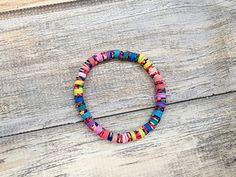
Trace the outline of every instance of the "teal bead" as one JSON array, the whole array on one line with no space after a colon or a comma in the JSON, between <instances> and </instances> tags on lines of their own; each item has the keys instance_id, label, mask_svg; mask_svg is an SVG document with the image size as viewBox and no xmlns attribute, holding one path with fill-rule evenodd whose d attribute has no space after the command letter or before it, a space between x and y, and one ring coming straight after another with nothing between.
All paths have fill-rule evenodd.
<instances>
[{"instance_id":1,"label":"teal bead","mask_svg":"<svg viewBox=\"0 0 236 177\"><path fill-rule=\"evenodd\" d=\"M89 117L90 116L91 116L90 112L88 111L86 112L80 116L84 119L85 119Z\"/></svg>"},{"instance_id":2,"label":"teal bead","mask_svg":"<svg viewBox=\"0 0 236 177\"><path fill-rule=\"evenodd\" d=\"M137 54L133 52L129 52L129 60L130 62L134 62L136 59L138 55Z\"/></svg>"},{"instance_id":3,"label":"teal bead","mask_svg":"<svg viewBox=\"0 0 236 177\"><path fill-rule=\"evenodd\" d=\"M114 50L114 57L115 59L119 59L120 51L121 50Z\"/></svg>"},{"instance_id":4,"label":"teal bead","mask_svg":"<svg viewBox=\"0 0 236 177\"><path fill-rule=\"evenodd\" d=\"M126 60L127 56L128 58L128 53L127 52L123 52L123 54L121 60Z\"/></svg>"},{"instance_id":5,"label":"teal bead","mask_svg":"<svg viewBox=\"0 0 236 177\"><path fill-rule=\"evenodd\" d=\"M153 112L153 116L154 115L158 117L161 118L161 117L163 113L161 110L154 110Z\"/></svg>"},{"instance_id":6,"label":"teal bead","mask_svg":"<svg viewBox=\"0 0 236 177\"><path fill-rule=\"evenodd\" d=\"M79 111L85 109L86 109L86 105L85 104L81 104L78 108Z\"/></svg>"}]
</instances>

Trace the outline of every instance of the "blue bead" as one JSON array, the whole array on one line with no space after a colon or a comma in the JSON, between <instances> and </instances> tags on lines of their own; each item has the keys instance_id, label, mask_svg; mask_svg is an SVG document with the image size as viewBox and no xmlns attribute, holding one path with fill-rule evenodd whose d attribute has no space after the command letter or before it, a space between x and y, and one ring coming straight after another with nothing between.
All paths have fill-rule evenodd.
<instances>
[{"instance_id":1,"label":"blue bead","mask_svg":"<svg viewBox=\"0 0 236 177\"><path fill-rule=\"evenodd\" d=\"M137 54L133 52L130 52L129 55L129 61L132 62L136 60Z\"/></svg>"},{"instance_id":2,"label":"blue bead","mask_svg":"<svg viewBox=\"0 0 236 177\"><path fill-rule=\"evenodd\" d=\"M151 126L147 123L143 125L147 128L148 134L151 130L152 132L152 130Z\"/></svg>"},{"instance_id":3,"label":"blue bead","mask_svg":"<svg viewBox=\"0 0 236 177\"><path fill-rule=\"evenodd\" d=\"M120 51L121 50L114 50L114 58L119 59Z\"/></svg>"},{"instance_id":4,"label":"blue bead","mask_svg":"<svg viewBox=\"0 0 236 177\"><path fill-rule=\"evenodd\" d=\"M84 102L78 107L77 106L77 110L82 111L80 110L86 109L86 106Z\"/></svg>"},{"instance_id":5,"label":"blue bead","mask_svg":"<svg viewBox=\"0 0 236 177\"><path fill-rule=\"evenodd\" d=\"M128 53L129 52L123 52L122 60L126 60Z\"/></svg>"},{"instance_id":6,"label":"blue bead","mask_svg":"<svg viewBox=\"0 0 236 177\"><path fill-rule=\"evenodd\" d=\"M107 139L107 140L112 141L113 135L112 131L111 133L110 131Z\"/></svg>"},{"instance_id":7,"label":"blue bead","mask_svg":"<svg viewBox=\"0 0 236 177\"><path fill-rule=\"evenodd\" d=\"M84 101L83 97L79 96L80 97L75 96L75 101L76 103L83 102L84 102Z\"/></svg>"},{"instance_id":8,"label":"blue bead","mask_svg":"<svg viewBox=\"0 0 236 177\"><path fill-rule=\"evenodd\" d=\"M153 112L153 116L154 115L158 117L161 118L161 117L163 113L161 110L154 110Z\"/></svg>"},{"instance_id":9,"label":"blue bead","mask_svg":"<svg viewBox=\"0 0 236 177\"><path fill-rule=\"evenodd\" d=\"M85 119L89 117L90 116L91 116L90 112L88 111L86 112L80 116L84 119Z\"/></svg>"}]
</instances>

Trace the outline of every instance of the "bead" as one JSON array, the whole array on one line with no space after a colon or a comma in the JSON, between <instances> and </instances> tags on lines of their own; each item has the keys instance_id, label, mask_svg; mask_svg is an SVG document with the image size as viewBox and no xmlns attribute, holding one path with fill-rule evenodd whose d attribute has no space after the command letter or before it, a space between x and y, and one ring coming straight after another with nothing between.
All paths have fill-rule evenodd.
<instances>
[{"instance_id":1,"label":"bead","mask_svg":"<svg viewBox=\"0 0 236 177\"><path fill-rule=\"evenodd\" d=\"M84 118L84 122L86 125L90 122L94 120L90 117L89 117L85 119Z\"/></svg>"},{"instance_id":2,"label":"bead","mask_svg":"<svg viewBox=\"0 0 236 177\"><path fill-rule=\"evenodd\" d=\"M107 51L106 53L107 59L111 59L111 55L110 51Z\"/></svg>"},{"instance_id":3,"label":"bead","mask_svg":"<svg viewBox=\"0 0 236 177\"><path fill-rule=\"evenodd\" d=\"M144 69L146 70L152 65L150 61L151 60L146 60L146 63L144 65Z\"/></svg>"},{"instance_id":4,"label":"bead","mask_svg":"<svg viewBox=\"0 0 236 177\"><path fill-rule=\"evenodd\" d=\"M128 57L128 58L130 62L134 62L136 60L137 54L132 52L129 52Z\"/></svg>"},{"instance_id":5,"label":"bead","mask_svg":"<svg viewBox=\"0 0 236 177\"><path fill-rule=\"evenodd\" d=\"M75 101L76 103L83 102L84 102L84 100L82 96L78 96L80 97L75 97Z\"/></svg>"},{"instance_id":6,"label":"bead","mask_svg":"<svg viewBox=\"0 0 236 177\"><path fill-rule=\"evenodd\" d=\"M121 60L123 56L123 53L125 52L121 51L120 52L118 59L120 59Z\"/></svg>"},{"instance_id":7,"label":"bead","mask_svg":"<svg viewBox=\"0 0 236 177\"><path fill-rule=\"evenodd\" d=\"M112 50L110 51L111 59L114 59L114 50Z\"/></svg>"},{"instance_id":8,"label":"bead","mask_svg":"<svg viewBox=\"0 0 236 177\"><path fill-rule=\"evenodd\" d=\"M98 135L102 130L102 126L98 125L95 130L95 133Z\"/></svg>"},{"instance_id":9,"label":"bead","mask_svg":"<svg viewBox=\"0 0 236 177\"><path fill-rule=\"evenodd\" d=\"M143 64L143 63L146 58L143 54L140 54L138 57L137 63L138 62L139 64Z\"/></svg>"},{"instance_id":10,"label":"bead","mask_svg":"<svg viewBox=\"0 0 236 177\"><path fill-rule=\"evenodd\" d=\"M143 125L145 126L148 133L152 131L152 130L151 126L147 123Z\"/></svg>"},{"instance_id":11,"label":"bead","mask_svg":"<svg viewBox=\"0 0 236 177\"><path fill-rule=\"evenodd\" d=\"M83 93L83 88L81 87L77 88L75 88L74 91L74 95L77 95L79 93Z\"/></svg>"},{"instance_id":12,"label":"bead","mask_svg":"<svg viewBox=\"0 0 236 177\"><path fill-rule=\"evenodd\" d=\"M90 127L95 124L95 121L93 120L88 123L87 124L88 127Z\"/></svg>"},{"instance_id":13,"label":"bead","mask_svg":"<svg viewBox=\"0 0 236 177\"><path fill-rule=\"evenodd\" d=\"M113 135L113 133L111 132L109 132L107 140L108 139L110 141L112 141Z\"/></svg>"},{"instance_id":14,"label":"bead","mask_svg":"<svg viewBox=\"0 0 236 177\"><path fill-rule=\"evenodd\" d=\"M134 132L134 131L129 132L131 133L131 137L133 141L136 140L136 136Z\"/></svg>"},{"instance_id":15,"label":"bead","mask_svg":"<svg viewBox=\"0 0 236 177\"><path fill-rule=\"evenodd\" d=\"M144 131L140 128L138 130L141 136L142 139L145 135Z\"/></svg>"},{"instance_id":16,"label":"bead","mask_svg":"<svg viewBox=\"0 0 236 177\"><path fill-rule=\"evenodd\" d=\"M151 118L150 121L152 123L155 125L156 125L160 122L155 119Z\"/></svg>"},{"instance_id":17,"label":"bead","mask_svg":"<svg viewBox=\"0 0 236 177\"><path fill-rule=\"evenodd\" d=\"M124 133L123 136L123 142L121 143L125 143L128 142L128 138L126 133Z\"/></svg>"},{"instance_id":18,"label":"bead","mask_svg":"<svg viewBox=\"0 0 236 177\"><path fill-rule=\"evenodd\" d=\"M102 62L103 61L103 57L102 57L101 53L98 53L93 56L97 59L98 62Z\"/></svg>"},{"instance_id":19,"label":"bead","mask_svg":"<svg viewBox=\"0 0 236 177\"><path fill-rule=\"evenodd\" d=\"M153 79L154 79L154 81L155 83L159 81L163 81L161 80L163 79L161 75L157 74L156 74Z\"/></svg>"},{"instance_id":20,"label":"bead","mask_svg":"<svg viewBox=\"0 0 236 177\"><path fill-rule=\"evenodd\" d=\"M86 64L89 68L89 71L92 67L92 65L87 59L84 64L85 66Z\"/></svg>"},{"instance_id":21,"label":"bead","mask_svg":"<svg viewBox=\"0 0 236 177\"><path fill-rule=\"evenodd\" d=\"M113 133L112 143L113 142L117 142L117 133Z\"/></svg>"},{"instance_id":22,"label":"bead","mask_svg":"<svg viewBox=\"0 0 236 177\"><path fill-rule=\"evenodd\" d=\"M119 59L120 54L120 50L114 50L114 57L115 59Z\"/></svg>"},{"instance_id":23,"label":"bead","mask_svg":"<svg viewBox=\"0 0 236 177\"><path fill-rule=\"evenodd\" d=\"M90 112L88 111L86 112L80 116L84 119L85 119L89 117L90 116L91 116Z\"/></svg>"},{"instance_id":24,"label":"bead","mask_svg":"<svg viewBox=\"0 0 236 177\"><path fill-rule=\"evenodd\" d=\"M156 117L161 117L163 113L161 110L154 110L153 113L153 115L158 116Z\"/></svg>"},{"instance_id":25,"label":"bead","mask_svg":"<svg viewBox=\"0 0 236 177\"><path fill-rule=\"evenodd\" d=\"M130 132L126 132L128 142L129 141L131 141L131 136Z\"/></svg>"},{"instance_id":26,"label":"bead","mask_svg":"<svg viewBox=\"0 0 236 177\"><path fill-rule=\"evenodd\" d=\"M157 101L156 106L163 108L166 107L166 104L163 102L158 102Z\"/></svg>"},{"instance_id":27,"label":"bead","mask_svg":"<svg viewBox=\"0 0 236 177\"><path fill-rule=\"evenodd\" d=\"M121 134L119 133L117 133L117 143L120 143L121 142L120 138L121 140Z\"/></svg>"},{"instance_id":28,"label":"bead","mask_svg":"<svg viewBox=\"0 0 236 177\"><path fill-rule=\"evenodd\" d=\"M89 68L88 62L87 62L83 64L81 68L88 71L89 73L90 69L90 66Z\"/></svg>"},{"instance_id":29,"label":"bead","mask_svg":"<svg viewBox=\"0 0 236 177\"><path fill-rule=\"evenodd\" d=\"M156 89L164 89L165 88L165 84L157 84Z\"/></svg>"},{"instance_id":30,"label":"bead","mask_svg":"<svg viewBox=\"0 0 236 177\"><path fill-rule=\"evenodd\" d=\"M135 132L136 138L137 140L141 139L141 133L137 130L133 131Z\"/></svg>"},{"instance_id":31,"label":"bead","mask_svg":"<svg viewBox=\"0 0 236 177\"><path fill-rule=\"evenodd\" d=\"M103 136L102 134L102 139L107 139L108 135L109 135L109 131L107 130L105 130Z\"/></svg>"},{"instance_id":32,"label":"bead","mask_svg":"<svg viewBox=\"0 0 236 177\"><path fill-rule=\"evenodd\" d=\"M85 104L81 104L78 108L79 112L80 111L86 108L86 105Z\"/></svg>"},{"instance_id":33,"label":"bead","mask_svg":"<svg viewBox=\"0 0 236 177\"><path fill-rule=\"evenodd\" d=\"M103 61L107 59L106 52L101 52L102 58L103 56Z\"/></svg>"},{"instance_id":34,"label":"bead","mask_svg":"<svg viewBox=\"0 0 236 177\"><path fill-rule=\"evenodd\" d=\"M158 93L157 92L156 97L165 98L166 98L166 94L164 93Z\"/></svg>"},{"instance_id":35,"label":"bead","mask_svg":"<svg viewBox=\"0 0 236 177\"><path fill-rule=\"evenodd\" d=\"M83 86L84 85L84 81L82 80L77 80L73 83L76 85Z\"/></svg>"},{"instance_id":36,"label":"bead","mask_svg":"<svg viewBox=\"0 0 236 177\"><path fill-rule=\"evenodd\" d=\"M149 67L148 72L151 77L156 75L158 71L153 65Z\"/></svg>"},{"instance_id":37,"label":"bead","mask_svg":"<svg viewBox=\"0 0 236 177\"><path fill-rule=\"evenodd\" d=\"M95 66L98 62L94 60L95 59L91 57L89 59L88 57L88 61L92 64L90 65Z\"/></svg>"},{"instance_id":38,"label":"bead","mask_svg":"<svg viewBox=\"0 0 236 177\"><path fill-rule=\"evenodd\" d=\"M87 75L83 72L79 72L79 76L83 78L84 79L85 79Z\"/></svg>"},{"instance_id":39,"label":"bead","mask_svg":"<svg viewBox=\"0 0 236 177\"><path fill-rule=\"evenodd\" d=\"M87 59L79 70L79 72L74 83L73 91L76 109L77 109L81 117L90 130L94 131L95 133L103 139L112 142L120 143L124 143L137 140L142 138L155 129L160 121L166 106L166 97L167 97L166 93L165 84L163 78L157 68L153 65L149 59L142 54L138 54L133 52L127 51L121 51L117 49L116 50L112 50L104 52L98 53ZM152 113L150 117L149 121L136 130L123 133L110 132L110 131L100 125L93 119L91 114L86 107L83 95L84 82L89 72L94 66L103 61L112 59L115 58L123 61L127 60L131 62L136 62L142 65L149 75L154 80L155 86L156 96L155 94L156 99L155 108Z\"/></svg>"}]
</instances>

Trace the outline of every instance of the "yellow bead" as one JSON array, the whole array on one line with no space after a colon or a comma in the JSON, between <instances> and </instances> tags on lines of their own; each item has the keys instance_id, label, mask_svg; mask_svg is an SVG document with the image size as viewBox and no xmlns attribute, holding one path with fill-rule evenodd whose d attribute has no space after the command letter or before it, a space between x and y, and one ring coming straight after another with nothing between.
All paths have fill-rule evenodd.
<instances>
[{"instance_id":1,"label":"yellow bead","mask_svg":"<svg viewBox=\"0 0 236 177\"><path fill-rule=\"evenodd\" d=\"M81 87L74 89L74 93L75 97L78 93L83 93L83 88Z\"/></svg>"},{"instance_id":2,"label":"yellow bead","mask_svg":"<svg viewBox=\"0 0 236 177\"><path fill-rule=\"evenodd\" d=\"M81 115L85 114L84 113L84 110L82 110L78 113Z\"/></svg>"},{"instance_id":3,"label":"yellow bead","mask_svg":"<svg viewBox=\"0 0 236 177\"><path fill-rule=\"evenodd\" d=\"M133 141L136 140L136 136L134 132L135 131L130 131L131 135Z\"/></svg>"},{"instance_id":4,"label":"yellow bead","mask_svg":"<svg viewBox=\"0 0 236 177\"><path fill-rule=\"evenodd\" d=\"M77 80L73 83L76 85L82 85L80 86L84 85L84 81L82 80Z\"/></svg>"},{"instance_id":5,"label":"yellow bead","mask_svg":"<svg viewBox=\"0 0 236 177\"><path fill-rule=\"evenodd\" d=\"M146 57L144 55L140 54L137 62L140 64L143 62Z\"/></svg>"},{"instance_id":6,"label":"yellow bead","mask_svg":"<svg viewBox=\"0 0 236 177\"><path fill-rule=\"evenodd\" d=\"M145 135L144 131L140 128L137 130L140 132L142 139Z\"/></svg>"},{"instance_id":7,"label":"yellow bead","mask_svg":"<svg viewBox=\"0 0 236 177\"><path fill-rule=\"evenodd\" d=\"M151 63L152 64L150 60L146 60L146 64L145 62L144 67L145 71L150 65L151 67Z\"/></svg>"},{"instance_id":8,"label":"yellow bead","mask_svg":"<svg viewBox=\"0 0 236 177\"><path fill-rule=\"evenodd\" d=\"M91 129L94 131L96 129L96 125L95 124L91 126Z\"/></svg>"}]
</instances>

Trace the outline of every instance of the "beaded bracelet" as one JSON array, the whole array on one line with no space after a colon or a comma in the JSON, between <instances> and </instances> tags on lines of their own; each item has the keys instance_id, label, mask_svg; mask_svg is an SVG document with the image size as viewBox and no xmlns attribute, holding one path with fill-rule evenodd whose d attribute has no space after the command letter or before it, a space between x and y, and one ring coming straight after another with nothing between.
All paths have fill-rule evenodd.
<instances>
[{"instance_id":1,"label":"beaded bracelet","mask_svg":"<svg viewBox=\"0 0 236 177\"><path fill-rule=\"evenodd\" d=\"M79 70L79 73L74 83L74 93L75 105L85 124L93 131L103 139L109 140L110 142L124 143L141 139L150 132L155 129L160 121L166 106L166 91L164 81L160 73L151 62L150 60L143 55L128 51L124 52L119 50L113 50L109 51L98 53L87 59ZM96 65L101 62L107 60L111 59L118 59L124 61L136 62L142 65L147 72L154 81L156 93L156 102L155 107L150 117L149 121L136 130L127 132L121 133L112 132L98 124L92 117L86 106L83 96L83 90L84 82L90 70Z\"/></svg>"}]
</instances>

